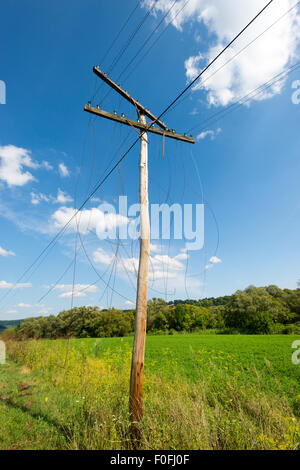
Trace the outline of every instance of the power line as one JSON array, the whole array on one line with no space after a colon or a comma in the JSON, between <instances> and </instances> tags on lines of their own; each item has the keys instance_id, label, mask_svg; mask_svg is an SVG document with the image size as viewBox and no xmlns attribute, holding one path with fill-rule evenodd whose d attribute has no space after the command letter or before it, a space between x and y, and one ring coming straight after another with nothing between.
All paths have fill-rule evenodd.
<instances>
[{"instance_id":1,"label":"power line","mask_svg":"<svg viewBox=\"0 0 300 470\"><path fill-rule=\"evenodd\" d=\"M175 0L169 9L162 18L158 24L152 31L150 34L136 53L126 66L124 67L122 72L121 72L116 80L117 83L120 80L122 76L125 72L129 68L136 58L141 52L158 29L165 19L169 14L177 2L177 0ZM111 92L111 88L101 101L101 105L102 105ZM190 0L188 0L185 4L189 3Z\"/></svg>"},{"instance_id":2,"label":"power line","mask_svg":"<svg viewBox=\"0 0 300 470\"><path fill-rule=\"evenodd\" d=\"M224 54L239 37L248 29L265 10L272 4L274 0L270 0L260 12L241 30L222 50L190 83L167 107L163 112L157 119L159 119L169 111L173 106L201 77L219 58L220 56Z\"/></svg>"},{"instance_id":3,"label":"power line","mask_svg":"<svg viewBox=\"0 0 300 470\"><path fill-rule=\"evenodd\" d=\"M300 1L299 1L294 5L266 29L256 37L252 40L240 50L209 76L202 81L202 85L204 84L212 78L215 74L221 70L249 47L253 44L261 37L273 27L286 16L300 4ZM172 110L176 107L178 106L186 100L192 94L193 90L192 91L174 106L173 106Z\"/></svg>"},{"instance_id":4,"label":"power line","mask_svg":"<svg viewBox=\"0 0 300 470\"><path fill-rule=\"evenodd\" d=\"M70 224L77 215L84 207L106 181L114 171L135 146L146 132L146 130L141 132L139 136L110 170L97 184L89 195L66 223L53 238L24 272L17 281L6 293L0 300L1 303L6 297L26 275L52 245L63 235ZM273 2L275 0L270 0L267 4L230 42L197 76L190 84L186 86L184 90L176 97L148 127L151 128L155 123L159 119L168 112L168 111L197 81L216 61L256 20Z\"/></svg>"},{"instance_id":5,"label":"power line","mask_svg":"<svg viewBox=\"0 0 300 470\"><path fill-rule=\"evenodd\" d=\"M199 127L209 123L211 125L216 122L221 118L214 120L212 119L221 115L226 115L238 108L264 91L271 87L277 82L281 81L284 77L284 76L288 75L296 70L300 68L300 61L299 61L281 72L273 77L268 81L256 88L237 100L228 107L217 112L211 115L211 116L195 126L189 129L188 133L199 128ZM201 131L205 130L208 127L204 126L206 127L201 127Z\"/></svg>"},{"instance_id":6,"label":"power line","mask_svg":"<svg viewBox=\"0 0 300 470\"><path fill-rule=\"evenodd\" d=\"M152 5L151 7L146 13L134 31L129 37L129 38L125 44L121 49L117 55L113 60L108 70L107 74L110 75L113 70L125 52L128 47L129 47L134 38L137 34L151 13L157 1L158 0L154 0ZM93 99L97 94L99 90L103 85L100 85L96 90L92 98Z\"/></svg>"},{"instance_id":7,"label":"power line","mask_svg":"<svg viewBox=\"0 0 300 470\"><path fill-rule=\"evenodd\" d=\"M165 27L161 32L156 39L150 46L146 51L139 61L133 68L125 78L124 81L125 83L129 77L137 68L152 49L157 43L168 28L170 25L178 16L184 9L190 1L191 0L187 0L183 5L178 11L174 17L170 19L170 20Z\"/></svg>"},{"instance_id":8,"label":"power line","mask_svg":"<svg viewBox=\"0 0 300 470\"><path fill-rule=\"evenodd\" d=\"M129 15L128 17L113 40L105 53L100 61L100 64L104 64L103 63L117 41L123 31L131 19L137 9L140 5L140 0L138 0L137 4L136 5Z\"/></svg>"}]
</instances>

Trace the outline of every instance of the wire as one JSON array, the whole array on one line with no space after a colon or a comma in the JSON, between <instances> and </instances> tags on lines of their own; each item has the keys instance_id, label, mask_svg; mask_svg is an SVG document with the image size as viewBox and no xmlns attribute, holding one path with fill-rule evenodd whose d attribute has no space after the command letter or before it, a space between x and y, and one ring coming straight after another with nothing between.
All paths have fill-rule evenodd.
<instances>
[{"instance_id":1,"label":"wire","mask_svg":"<svg viewBox=\"0 0 300 470\"><path fill-rule=\"evenodd\" d=\"M59 238L66 230L73 220L100 188L135 146L142 137L148 130L143 130L140 135L132 144L106 175L100 180L89 195L66 223L52 239L42 251L24 272L17 281L4 295L0 300L1 303L6 297L41 258L44 254ZM171 107L191 88L196 82L216 61L255 21L273 2L275 0L270 0L267 4L229 43L197 76L189 85L185 87L183 91L176 97L148 127L149 130L162 116L166 114Z\"/></svg>"},{"instance_id":2,"label":"wire","mask_svg":"<svg viewBox=\"0 0 300 470\"><path fill-rule=\"evenodd\" d=\"M124 81L125 83L127 80L137 68L152 49L157 43L168 28L170 25L177 17L183 10L190 1L191 0L187 0L182 7L176 14L168 23L166 26L159 35L149 48L146 51L139 61L133 68L125 78Z\"/></svg>"},{"instance_id":3,"label":"wire","mask_svg":"<svg viewBox=\"0 0 300 470\"><path fill-rule=\"evenodd\" d=\"M277 82L282 80L286 74L288 75L296 70L300 67L300 61L299 61L281 72L273 77L268 81L256 88L237 100L228 107L217 112L213 114L208 118L195 126L191 127L188 132L190 132L200 127L200 131L205 130L208 127L201 127L205 124L209 123L211 125L219 120L221 118L213 120L213 118L219 116L224 117L221 115L226 115L233 111L264 91L271 87Z\"/></svg>"},{"instance_id":4,"label":"wire","mask_svg":"<svg viewBox=\"0 0 300 470\"><path fill-rule=\"evenodd\" d=\"M126 43L125 44L121 49L118 54L113 60L108 70L107 74L110 75L113 70L125 52L126 50L130 45L134 38L141 28L151 13L155 5L158 0L154 0L152 5L151 7L144 16L141 21L138 25L135 30L130 36ZM100 85L97 89L92 98L93 100L102 86L103 85Z\"/></svg>"},{"instance_id":5,"label":"wire","mask_svg":"<svg viewBox=\"0 0 300 470\"><path fill-rule=\"evenodd\" d=\"M221 70L249 47L253 44L267 32L280 21L286 16L300 4L300 1L299 1L287 11L266 29L251 41L234 55L221 66L216 70L211 75L201 82L201 86L202 85L212 78L215 74ZM193 90L191 90L191 92L180 101L175 105L177 106L173 106L172 109L173 110L178 106L184 102L193 92Z\"/></svg>"},{"instance_id":6,"label":"wire","mask_svg":"<svg viewBox=\"0 0 300 470\"><path fill-rule=\"evenodd\" d=\"M124 23L112 42L111 43L104 55L100 61L100 64L102 64L105 60L109 53L112 49L116 42L127 25L137 9L140 5L140 0L138 0L137 4L136 5Z\"/></svg>"},{"instance_id":7,"label":"wire","mask_svg":"<svg viewBox=\"0 0 300 470\"><path fill-rule=\"evenodd\" d=\"M169 111L173 106L201 77L218 59L222 55L226 52L237 39L248 29L265 10L272 4L274 0L270 0L265 6L247 25L229 42L211 62L191 81L189 85L187 85L185 89L171 102L163 112L157 119L159 119Z\"/></svg>"},{"instance_id":8,"label":"wire","mask_svg":"<svg viewBox=\"0 0 300 470\"><path fill-rule=\"evenodd\" d=\"M121 78L122 76L128 69L141 52L155 33L158 29L165 19L169 14L177 2L177 0L174 1L174 2L169 9L162 18L158 24L153 30L133 57L128 64L124 67L122 72L119 75L116 80L118 82ZM101 105L103 104L106 99L110 94L113 91L110 89L101 101ZM189 3L190 0L189 0L185 3Z\"/></svg>"}]
</instances>

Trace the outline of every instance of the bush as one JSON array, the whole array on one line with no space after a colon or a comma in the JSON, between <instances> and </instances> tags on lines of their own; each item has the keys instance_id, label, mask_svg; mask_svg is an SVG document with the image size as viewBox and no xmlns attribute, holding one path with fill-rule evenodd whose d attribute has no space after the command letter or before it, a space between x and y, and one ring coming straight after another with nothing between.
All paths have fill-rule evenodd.
<instances>
[{"instance_id":1,"label":"bush","mask_svg":"<svg viewBox=\"0 0 300 470\"><path fill-rule=\"evenodd\" d=\"M249 323L248 328L250 332L250 333L257 334L270 334L272 330L273 323L268 312L260 312L255 315L255 316Z\"/></svg>"}]
</instances>

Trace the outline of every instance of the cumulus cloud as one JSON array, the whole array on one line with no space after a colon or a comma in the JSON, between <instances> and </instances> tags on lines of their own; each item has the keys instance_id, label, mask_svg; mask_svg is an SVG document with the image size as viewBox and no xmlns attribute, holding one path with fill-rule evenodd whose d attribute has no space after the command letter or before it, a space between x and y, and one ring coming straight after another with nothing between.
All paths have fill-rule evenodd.
<instances>
[{"instance_id":1,"label":"cumulus cloud","mask_svg":"<svg viewBox=\"0 0 300 470\"><path fill-rule=\"evenodd\" d=\"M208 264L205 266L205 270L209 270L213 268L215 264L223 263L221 262L223 261L219 258L215 256L214 256L210 258L210 264Z\"/></svg>"},{"instance_id":2,"label":"cumulus cloud","mask_svg":"<svg viewBox=\"0 0 300 470\"><path fill-rule=\"evenodd\" d=\"M217 137L216 136L220 134L222 130L220 129L222 128L218 128L216 131L210 130L204 131L200 133L197 137L197 140L202 140L206 138L206 137L210 137L211 140L213 140Z\"/></svg>"},{"instance_id":3,"label":"cumulus cloud","mask_svg":"<svg viewBox=\"0 0 300 470\"><path fill-rule=\"evenodd\" d=\"M156 280L168 278L176 278L179 272L185 272L185 266L181 261L182 259L186 259L188 255L186 254L181 254L171 258L169 255L161 254L157 254L153 256L150 256L149 269L149 274L150 280ZM116 258L114 254L107 253L103 248L99 248L93 252L93 259L95 263L106 265L111 265L115 260L118 271L137 274L139 261L138 257L120 257Z\"/></svg>"},{"instance_id":4,"label":"cumulus cloud","mask_svg":"<svg viewBox=\"0 0 300 470\"><path fill-rule=\"evenodd\" d=\"M51 197L46 195L42 193L38 193L32 192L30 193L31 199L31 203L34 205L39 205L42 201L47 202L49 202L51 199Z\"/></svg>"},{"instance_id":5,"label":"cumulus cloud","mask_svg":"<svg viewBox=\"0 0 300 470\"><path fill-rule=\"evenodd\" d=\"M50 307L45 307L44 305L41 309L40 307L40 311L39 309L37 313L39 315L46 315L50 313L50 312L54 310Z\"/></svg>"},{"instance_id":6,"label":"cumulus cloud","mask_svg":"<svg viewBox=\"0 0 300 470\"><path fill-rule=\"evenodd\" d=\"M66 165L62 162L63 163L60 163L58 167L60 176L63 178L67 177L71 174L70 173Z\"/></svg>"},{"instance_id":7,"label":"cumulus cloud","mask_svg":"<svg viewBox=\"0 0 300 470\"><path fill-rule=\"evenodd\" d=\"M204 269L207 270L209 270L213 268L213 264L207 264Z\"/></svg>"},{"instance_id":8,"label":"cumulus cloud","mask_svg":"<svg viewBox=\"0 0 300 470\"><path fill-rule=\"evenodd\" d=\"M69 228L75 231L78 229L82 234L86 234L92 230L97 230L98 234L106 230L110 230L120 226L128 224L129 220L127 217L113 213L106 213L97 208L85 209L81 211L75 216L77 211L73 208L61 207L52 215L52 219L56 227L61 228L73 217L74 217L70 223Z\"/></svg>"},{"instance_id":9,"label":"cumulus cloud","mask_svg":"<svg viewBox=\"0 0 300 470\"><path fill-rule=\"evenodd\" d=\"M48 171L49 171L53 170L53 166L51 164L50 165L48 161L43 161L41 165L41 167L47 170Z\"/></svg>"},{"instance_id":10,"label":"cumulus cloud","mask_svg":"<svg viewBox=\"0 0 300 470\"><path fill-rule=\"evenodd\" d=\"M185 295L197 297L203 284L197 276L189 276L187 272L186 261L189 255L182 249L179 254L175 256L171 256L164 254L150 255L149 272L149 293L155 285L154 294L160 293L171 297L169 298L176 298L175 295L181 296ZM107 266L115 265L119 277L127 280L129 275L136 277L138 270L138 257L133 257L121 256L120 252L118 256L101 248L99 248L93 252L93 259L95 263ZM188 286L188 294L185 287ZM130 307L134 305L126 304Z\"/></svg>"},{"instance_id":11,"label":"cumulus cloud","mask_svg":"<svg viewBox=\"0 0 300 470\"><path fill-rule=\"evenodd\" d=\"M29 308L33 307L29 304L27 304L22 302L17 305L17 306L21 308Z\"/></svg>"},{"instance_id":12,"label":"cumulus cloud","mask_svg":"<svg viewBox=\"0 0 300 470\"><path fill-rule=\"evenodd\" d=\"M12 251L7 250L0 246L0 256L6 257L9 256L15 256L15 253Z\"/></svg>"},{"instance_id":13,"label":"cumulus cloud","mask_svg":"<svg viewBox=\"0 0 300 470\"><path fill-rule=\"evenodd\" d=\"M58 189L57 195L58 196L54 197L51 195L47 195L39 192L39 193L34 192L34 191L30 193L31 199L31 203L34 205L38 205L42 202L64 204L68 203L73 201L73 198L64 191L59 188Z\"/></svg>"},{"instance_id":14,"label":"cumulus cloud","mask_svg":"<svg viewBox=\"0 0 300 470\"><path fill-rule=\"evenodd\" d=\"M62 291L62 292L59 296L60 298L64 298L79 297L85 297L87 293L92 293L97 292L98 288L98 287L94 285L82 284L74 284L74 288L72 284L59 284L54 287L54 290Z\"/></svg>"},{"instance_id":15,"label":"cumulus cloud","mask_svg":"<svg viewBox=\"0 0 300 470\"><path fill-rule=\"evenodd\" d=\"M154 244L151 243L150 246L150 251L155 253L156 252L161 252L162 250L162 246Z\"/></svg>"},{"instance_id":16,"label":"cumulus cloud","mask_svg":"<svg viewBox=\"0 0 300 470\"><path fill-rule=\"evenodd\" d=\"M268 8L255 22L216 62L202 77L196 88L206 90L208 103L215 106L225 106L257 88L279 73L295 58L300 39L300 19L299 10L295 8L281 20L277 21L283 15L295 4L294 0L281 0L272 3ZM201 49L198 54L188 57L185 62L186 77L188 82L194 79L199 73L224 47L266 4L265 0L254 0L245 3L238 0L190 0L183 9L186 0L178 0L167 21L173 18L172 25L182 32L186 23L192 22L198 30L195 35L197 39L196 43ZM269 98L281 92L285 79L275 84L266 91L255 96L251 99L260 100ZM155 12L166 13L172 4L172 0L158 0L154 9ZM203 37L202 30L203 24L211 37L211 44L207 50L203 50L201 39ZM270 27L266 32L232 61L227 63L237 53ZM148 9L152 4L152 0L144 0L143 5ZM221 71L216 71L225 64ZM276 22L274 26L269 27Z\"/></svg>"},{"instance_id":17,"label":"cumulus cloud","mask_svg":"<svg viewBox=\"0 0 300 470\"><path fill-rule=\"evenodd\" d=\"M58 192L56 200L57 203L65 204L73 201L73 198L59 188L58 187Z\"/></svg>"},{"instance_id":18,"label":"cumulus cloud","mask_svg":"<svg viewBox=\"0 0 300 470\"><path fill-rule=\"evenodd\" d=\"M8 186L22 186L31 181L35 180L34 176L29 172L24 169L27 168L35 169L39 168L39 164L33 161L30 154L30 151L22 148L19 148L13 145L8 145L6 146L0 146L0 179L8 184Z\"/></svg>"},{"instance_id":19,"label":"cumulus cloud","mask_svg":"<svg viewBox=\"0 0 300 470\"><path fill-rule=\"evenodd\" d=\"M215 256L214 256L210 258L210 262L214 264L217 264L222 262L223 261L219 258Z\"/></svg>"},{"instance_id":20,"label":"cumulus cloud","mask_svg":"<svg viewBox=\"0 0 300 470\"><path fill-rule=\"evenodd\" d=\"M8 282L4 280L0 281L0 289L6 289L11 288L15 289L26 288L32 287L32 284L30 283L19 283L15 284Z\"/></svg>"}]
</instances>

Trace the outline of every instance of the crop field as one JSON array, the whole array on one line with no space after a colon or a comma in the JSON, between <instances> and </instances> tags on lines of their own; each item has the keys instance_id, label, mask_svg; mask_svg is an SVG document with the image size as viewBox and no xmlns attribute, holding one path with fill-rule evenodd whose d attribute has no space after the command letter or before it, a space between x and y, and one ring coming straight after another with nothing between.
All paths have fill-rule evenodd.
<instances>
[{"instance_id":1,"label":"crop field","mask_svg":"<svg viewBox=\"0 0 300 470\"><path fill-rule=\"evenodd\" d=\"M207 375L214 365L233 375L240 369L245 380L249 380L250 376L256 377L256 370L264 374L264 382L276 378L291 399L295 394L297 389L300 385L300 368L292 364L291 357L293 351L291 347L292 343L300 337L281 335L276 336L230 335L177 335L175 336L151 336L147 337L145 368L154 373L158 373L167 378L172 377L175 370L193 382L197 381L203 374ZM101 357L111 351L115 353L131 349L132 338L103 338L96 339L73 340L72 343L75 347L85 343L89 352Z\"/></svg>"},{"instance_id":2,"label":"crop field","mask_svg":"<svg viewBox=\"0 0 300 470\"><path fill-rule=\"evenodd\" d=\"M142 449L298 449L300 440L299 420L300 408L300 367L292 363L292 343L300 337L283 335L269 336L219 335L176 335L172 336L148 336L146 347L144 391L144 418L142 424L142 438L140 445ZM0 398L0 419L3 424L0 431L0 448L43 449L130 449L128 410L128 395L132 337L124 338L111 338L31 341L27 342L12 342L9 346L9 359L6 365L0 366L1 393Z\"/></svg>"}]
</instances>

